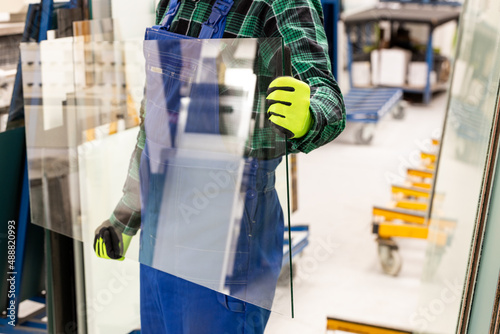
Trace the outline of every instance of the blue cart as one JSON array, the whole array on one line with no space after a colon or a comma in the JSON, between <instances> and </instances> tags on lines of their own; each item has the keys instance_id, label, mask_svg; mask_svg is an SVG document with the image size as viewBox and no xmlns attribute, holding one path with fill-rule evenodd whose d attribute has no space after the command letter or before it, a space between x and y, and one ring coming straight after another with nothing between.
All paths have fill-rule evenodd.
<instances>
[{"instance_id":1,"label":"blue cart","mask_svg":"<svg viewBox=\"0 0 500 334\"><path fill-rule=\"evenodd\" d=\"M283 254L283 266L289 263L290 256L290 247L292 254L292 258L300 254L309 243L309 225L295 225L290 227L291 235L291 244L288 235L288 229L286 226L285 229L284 247ZM291 247L288 246L291 245Z\"/></svg>"},{"instance_id":2,"label":"blue cart","mask_svg":"<svg viewBox=\"0 0 500 334\"><path fill-rule=\"evenodd\" d=\"M391 112L394 119L403 119L405 112L404 107L401 102L403 97L403 90L399 88L391 88L376 87L372 88L352 88L344 97L347 115L346 116L347 121L365 123L356 131L355 138L356 143L361 144L370 144L374 135L374 126L385 114Z\"/></svg>"}]
</instances>

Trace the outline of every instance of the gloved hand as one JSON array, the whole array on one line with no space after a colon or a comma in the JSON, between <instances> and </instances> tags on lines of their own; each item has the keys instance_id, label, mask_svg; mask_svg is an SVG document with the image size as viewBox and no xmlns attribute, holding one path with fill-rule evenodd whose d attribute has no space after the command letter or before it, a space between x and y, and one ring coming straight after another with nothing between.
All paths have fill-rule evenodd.
<instances>
[{"instance_id":1,"label":"gloved hand","mask_svg":"<svg viewBox=\"0 0 500 334\"><path fill-rule=\"evenodd\" d=\"M112 259L123 261L126 252L131 242L132 236L127 235L120 232L107 220L97 228L95 232L94 247L95 252L99 258Z\"/></svg>"},{"instance_id":2,"label":"gloved hand","mask_svg":"<svg viewBox=\"0 0 500 334\"><path fill-rule=\"evenodd\" d=\"M276 128L289 139L299 138L304 136L308 132L312 125L313 120L309 109L310 103L310 89L309 85L292 77L284 76L274 79L269 86L267 93L267 99L269 106L267 113L272 124Z\"/></svg>"}]
</instances>

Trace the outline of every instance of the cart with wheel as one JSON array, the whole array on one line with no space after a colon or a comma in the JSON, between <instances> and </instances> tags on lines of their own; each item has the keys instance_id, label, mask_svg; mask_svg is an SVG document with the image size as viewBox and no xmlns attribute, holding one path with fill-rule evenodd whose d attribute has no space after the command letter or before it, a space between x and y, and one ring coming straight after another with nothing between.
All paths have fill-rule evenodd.
<instances>
[{"instance_id":1,"label":"cart with wheel","mask_svg":"<svg viewBox=\"0 0 500 334\"><path fill-rule=\"evenodd\" d=\"M346 94L344 98L346 109L346 121L363 123L355 133L355 141L359 144L370 144L374 136L375 127L378 121L388 113L392 113L393 118L398 119L404 118L405 111L402 101L403 93L402 89L396 88L391 88L376 87L372 88L353 88Z\"/></svg>"}]
</instances>

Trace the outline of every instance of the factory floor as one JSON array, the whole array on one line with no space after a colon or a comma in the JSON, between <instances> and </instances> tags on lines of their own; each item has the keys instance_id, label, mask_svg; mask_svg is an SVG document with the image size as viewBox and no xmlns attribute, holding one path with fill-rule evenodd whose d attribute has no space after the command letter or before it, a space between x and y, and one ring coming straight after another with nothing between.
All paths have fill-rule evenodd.
<instances>
[{"instance_id":1,"label":"factory floor","mask_svg":"<svg viewBox=\"0 0 500 334\"><path fill-rule=\"evenodd\" d=\"M403 261L402 270L397 277L388 276L382 272L377 253L377 244L372 233L371 210L374 205L387 205L390 201L390 185L404 180L406 167L418 164L417 156L421 148L429 146L430 138L440 136L446 109L447 95L443 93L434 97L429 105L409 104L406 109L406 117L402 120L397 120L388 115L378 123L373 142L366 146L354 144L352 138L358 124L348 123L346 130L338 139L311 153L298 155L298 173L299 209L292 216L292 224L310 224L310 244L296 261L294 287L295 318L274 313L270 319L265 333L325 333L327 316L389 327L413 330L412 317L417 309L420 290L420 280L425 258L426 240L397 240ZM281 287L280 294L287 287Z\"/></svg>"}]
</instances>

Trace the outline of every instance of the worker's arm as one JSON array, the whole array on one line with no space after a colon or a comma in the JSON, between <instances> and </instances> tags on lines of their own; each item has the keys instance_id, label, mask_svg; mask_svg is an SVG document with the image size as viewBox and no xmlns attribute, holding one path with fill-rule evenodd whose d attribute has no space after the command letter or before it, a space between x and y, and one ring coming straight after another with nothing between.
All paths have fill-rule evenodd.
<instances>
[{"instance_id":1,"label":"worker's arm","mask_svg":"<svg viewBox=\"0 0 500 334\"><path fill-rule=\"evenodd\" d=\"M291 57L293 76L306 83L310 86L310 106L311 120L310 129L301 138L291 139L292 151L299 151L307 153L331 141L341 133L345 126L345 109L341 92L331 72L331 67L328 52L328 44L322 21L322 8L319 0L274 0L271 9L267 14L264 30L269 37L280 37L284 39L284 44L291 49Z\"/></svg>"},{"instance_id":2,"label":"worker's arm","mask_svg":"<svg viewBox=\"0 0 500 334\"><path fill-rule=\"evenodd\" d=\"M117 228L121 232L131 236L135 235L140 227L141 221L141 207L140 194L139 171L141 157L145 144L146 136L144 126L146 100L144 98L141 104L140 113L140 130L137 139L137 143L131 158L128 170L128 175L123 190L123 196L109 219L111 224Z\"/></svg>"},{"instance_id":3,"label":"worker's arm","mask_svg":"<svg viewBox=\"0 0 500 334\"><path fill-rule=\"evenodd\" d=\"M145 99L142 100L140 113L141 125L137 140L136 146L132 154L128 170L128 175L123 190L123 195L109 219L104 222L95 230L94 250L99 257L115 259L123 259L131 238L136 234L140 227L141 223L140 182L139 184L139 169L140 161L145 142L144 120L145 116Z\"/></svg>"}]
</instances>

